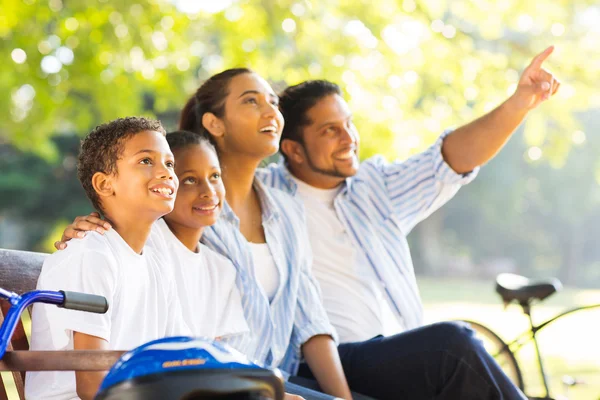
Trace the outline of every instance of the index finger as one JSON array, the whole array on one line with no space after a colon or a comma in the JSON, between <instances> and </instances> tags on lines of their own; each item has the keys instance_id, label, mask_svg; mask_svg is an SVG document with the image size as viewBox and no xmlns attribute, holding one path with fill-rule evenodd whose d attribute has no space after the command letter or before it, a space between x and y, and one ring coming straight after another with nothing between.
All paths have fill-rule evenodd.
<instances>
[{"instance_id":1,"label":"index finger","mask_svg":"<svg viewBox=\"0 0 600 400\"><path fill-rule=\"evenodd\" d=\"M552 45L547 48L536 56L534 57L529 66L531 69L531 67L540 68L543 63L550 55L554 50L554 46Z\"/></svg>"}]
</instances>

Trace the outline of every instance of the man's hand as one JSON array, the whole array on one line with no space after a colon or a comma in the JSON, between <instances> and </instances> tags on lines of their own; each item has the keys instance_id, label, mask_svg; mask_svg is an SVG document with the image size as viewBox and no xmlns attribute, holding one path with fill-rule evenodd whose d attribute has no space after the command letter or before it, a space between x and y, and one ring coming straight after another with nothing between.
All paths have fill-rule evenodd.
<instances>
[{"instance_id":1,"label":"man's hand","mask_svg":"<svg viewBox=\"0 0 600 400\"><path fill-rule=\"evenodd\" d=\"M485 163L495 156L529 112L543 101L555 94L560 86L560 82L549 72L541 66L553 51L555 47L551 46L535 57L522 73L516 91L503 103L495 109L483 116L455 130L444 139L442 150L443 158L456 173L464 174Z\"/></svg>"},{"instance_id":2,"label":"man's hand","mask_svg":"<svg viewBox=\"0 0 600 400\"><path fill-rule=\"evenodd\" d=\"M517 107L528 111L538 106L543 101L548 99L555 94L560 86L560 82L548 71L541 66L554 50L554 46L550 46L542 52L533 58L530 64L526 67L521 76L516 90L512 97L514 102Z\"/></svg>"},{"instance_id":3,"label":"man's hand","mask_svg":"<svg viewBox=\"0 0 600 400\"><path fill-rule=\"evenodd\" d=\"M96 231L102 234L107 230L111 229L111 225L106 221L101 219L99 213L93 212L86 216L80 216L76 217L73 223L67 226L62 236L60 241L55 242L54 245L57 250L61 250L65 249L69 240L77 238L83 238L86 231Z\"/></svg>"}]
</instances>

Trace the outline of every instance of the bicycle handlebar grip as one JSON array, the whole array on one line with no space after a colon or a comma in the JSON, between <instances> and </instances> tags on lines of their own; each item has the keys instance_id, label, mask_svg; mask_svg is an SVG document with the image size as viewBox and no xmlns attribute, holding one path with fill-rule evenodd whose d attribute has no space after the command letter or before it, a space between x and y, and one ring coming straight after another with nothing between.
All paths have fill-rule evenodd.
<instances>
[{"instance_id":1,"label":"bicycle handlebar grip","mask_svg":"<svg viewBox=\"0 0 600 400\"><path fill-rule=\"evenodd\" d=\"M108 303L105 297L97 295L94 295L77 292L65 291L59 291L64 294L64 300L63 304L58 306L67 309L76 310L102 314L106 313L109 307Z\"/></svg>"}]
</instances>

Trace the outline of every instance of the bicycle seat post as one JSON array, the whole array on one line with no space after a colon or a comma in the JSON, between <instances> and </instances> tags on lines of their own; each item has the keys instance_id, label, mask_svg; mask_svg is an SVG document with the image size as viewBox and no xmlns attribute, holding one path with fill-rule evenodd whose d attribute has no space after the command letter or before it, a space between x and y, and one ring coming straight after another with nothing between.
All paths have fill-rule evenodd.
<instances>
[{"instance_id":1,"label":"bicycle seat post","mask_svg":"<svg viewBox=\"0 0 600 400\"><path fill-rule=\"evenodd\" d=\"M545 391L545 397L550 397L550 392L547 381L547 376L543 364L543 362L536 335L539 327L535 326L532 319L531 310L531 302L527 301L523 301L519 303L523 310L524 314L526 314L528 318L530 326L531 335L533 340L539 368L541 376Z\"/></svg>"}]
</instances>

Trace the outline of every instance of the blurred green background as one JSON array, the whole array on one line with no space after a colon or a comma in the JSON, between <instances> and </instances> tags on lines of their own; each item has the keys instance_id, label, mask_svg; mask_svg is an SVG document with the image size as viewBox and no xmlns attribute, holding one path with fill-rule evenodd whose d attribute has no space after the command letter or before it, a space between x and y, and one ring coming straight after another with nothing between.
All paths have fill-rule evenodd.
<instances>
[{"instance_id":1,"label":"blurred green background","mask_svg":"<svg viewBox=\"0 0 600 400\"><path fill-rule=\"evenodd\" d=\"M446 276L482 279L477 293L492 293L491 279L497 272L515 272L532 276L558 275L568 287L596 288L600 287L600 153L599 125L600 7L593 0L545 0L537 3L518 0L378 0L374 1L294 0L142 0L122 1L0 0L0 119L0 247L50 252L67 222L92 210L76 180L75 161L80 138L97 124L128 115L144 115L160 118L168 129L176 128L179 109L202 81L219 70L248 65L270 81L277 90L306 79L323 78L340 83L355 114L361 138L361 157L378 153L401 160L428 147L445 128L461 125L496 106L513 91L521 70L534 55L553 43L557 48L545 65L563 82L559 94L532 113L500 155L483 168L477 180L464 189L448 205L415 228L410 237L416 269L424 286L424 298L428 306L451 304L457 294L444 285ZM461 305L461 312L468 314L469 304L477 303L480 295ZM588 303L598 292L589 297L572 297ZM563 305L580 304L570 300Z\"/></svg>"}]
</instances>

